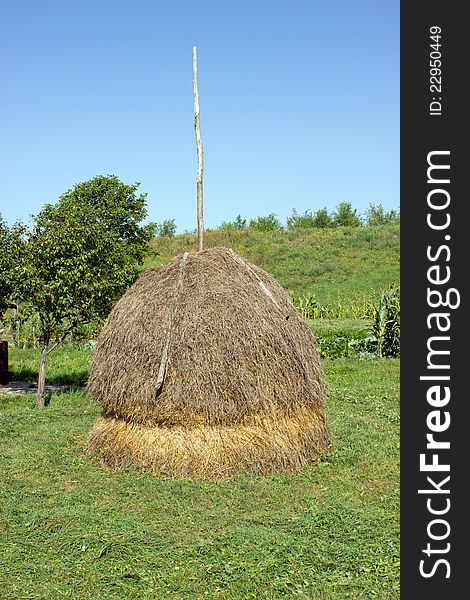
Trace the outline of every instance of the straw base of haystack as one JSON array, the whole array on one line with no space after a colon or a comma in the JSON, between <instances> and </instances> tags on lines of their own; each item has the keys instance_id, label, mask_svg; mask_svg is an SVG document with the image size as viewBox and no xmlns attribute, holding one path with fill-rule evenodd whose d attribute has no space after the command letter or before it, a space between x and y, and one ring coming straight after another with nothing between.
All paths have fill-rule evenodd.
<instances>
[{"instance_id":1,"label":"straw base of haystack","mask_svg":"<svg viewBox=\"0 0 470 600\"><path fill-rule=\"evenodd\" d=\"M252 422L242 425L201 426L188 428L180 426L170 427L147 426L104 415L97 419L90 434L88 449L110 468L142 467L160 475L171 475L183 478L213 480L229 478L242 472L264 475L277 470L291 472L315 461L327 446L329 434L324 415L303 407L293 414L257 416Z\"/></svg>"}]
</instances>

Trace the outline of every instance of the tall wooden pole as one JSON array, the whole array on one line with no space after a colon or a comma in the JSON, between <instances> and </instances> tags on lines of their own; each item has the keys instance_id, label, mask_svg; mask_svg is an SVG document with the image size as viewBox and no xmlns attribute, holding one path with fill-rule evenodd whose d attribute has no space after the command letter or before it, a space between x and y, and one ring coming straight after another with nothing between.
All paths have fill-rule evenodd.
<instances>
[{"instance_id":1,"label":"tall wooden pole","mask_svg":"<svg viewBox=\"0 0 470 600\"><path fill-rule=\"evenodd\" d=\"M198 159L197 182L197 215L198 237L198 251L203 250L203 236L204 232L203 215L203 180L204 158L202 142L200 131L200 123L199 102L197 76L197 50L194 45L192 50L193 64L193 83L194 105L194 119Z\"/></svg>"}]
</instances>

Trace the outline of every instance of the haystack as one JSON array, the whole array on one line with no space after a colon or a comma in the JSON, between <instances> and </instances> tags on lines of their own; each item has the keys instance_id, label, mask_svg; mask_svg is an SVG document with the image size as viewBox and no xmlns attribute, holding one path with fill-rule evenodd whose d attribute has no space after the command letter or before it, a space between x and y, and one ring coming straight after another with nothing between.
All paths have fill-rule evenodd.
<instances>
[{"instance_id":1,"label":"haystack","mask_svg":"<svg viewBox=\"0 0 470 600\"><path fill-rule=\"evenodd\" d=\"M176 258L166 266L146 271L114 307L97 341L87 388L104 409L90 433L89 448L111 467L141 466L160 474L171 474L181 477L211 479L226 478L243 471L264 474L274 469L293 471L315 460L325 448L329 435L324 411L325 385L314 336L295 309L283 288L267 273L226 248L214 248Z\"/></svg>"}]
</instances>

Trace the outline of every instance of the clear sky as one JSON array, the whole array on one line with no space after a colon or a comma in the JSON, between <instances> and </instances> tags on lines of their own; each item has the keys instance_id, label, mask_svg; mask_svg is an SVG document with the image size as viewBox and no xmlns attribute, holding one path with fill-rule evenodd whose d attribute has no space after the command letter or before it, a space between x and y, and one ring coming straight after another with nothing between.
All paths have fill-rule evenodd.
<instances>
[{"instance_id":1,"label":"clear sky","mask_svg":"<svg viewBox=\"0 0 470 600\"><path fill-rule=\"evenodd\" d=\"M370 203L381 204L388 210L399 207L399 0L240 0L236 1L84 0L2 0L0 18L0 129L0 212L10 224L38 213L45 202L55 202L64 191L99 174L114 174L126 183L141 182L140 191L148 193L149 221L175 220L179 231L196 229L196 182L197 159L193 121L192 46L197 45L202 138L205 155L204 192L205 227L214 227L241 214L245 219L275 213L283 222L295 207L298 212L333 207L346 200L363 213Z\"/></svg>"}]
</instances>

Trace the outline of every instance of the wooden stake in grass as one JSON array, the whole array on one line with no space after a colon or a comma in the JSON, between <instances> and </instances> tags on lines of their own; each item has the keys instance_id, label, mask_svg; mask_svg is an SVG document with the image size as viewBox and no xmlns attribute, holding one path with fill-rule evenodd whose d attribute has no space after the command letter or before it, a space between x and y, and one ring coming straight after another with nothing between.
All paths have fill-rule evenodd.
<instances>
[{"instance_id":1,"label":"wooden stake in grass","mask_svg":"<svg viewBox=\"0 0 470 600\"><path fill-rule=\"evenodd\" d=\"M194 45L192 50L193 64L193 83L194 105L194 119L195 129L198 160L197 183L197 215L198 237L198 251L203 250L203 236L204 232L203 215L203 180L204 158L202 142L200 131L200 123L199 102L197 76L197 50Z\"/></svg>"}]
</instances>

